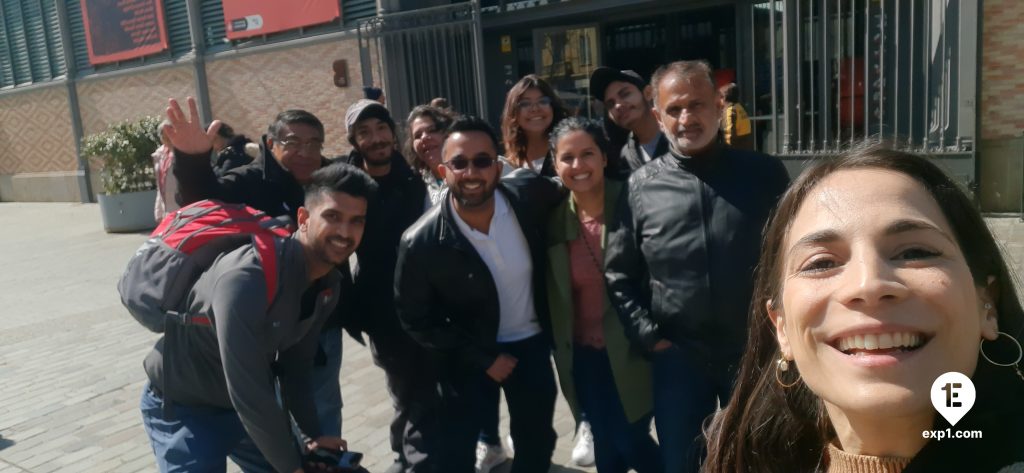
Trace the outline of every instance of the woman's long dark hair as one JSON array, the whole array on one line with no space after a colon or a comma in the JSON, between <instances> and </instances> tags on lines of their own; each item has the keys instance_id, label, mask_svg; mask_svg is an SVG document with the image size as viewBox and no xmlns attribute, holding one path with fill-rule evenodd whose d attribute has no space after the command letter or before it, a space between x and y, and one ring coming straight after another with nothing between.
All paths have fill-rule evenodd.
<instances>
[{"instance_id":1,"label":"woman's long dark hair","mask_svg":"<svg viewBox=\"0 0 1024 473\"><path fill-rule=\"evenodd\" d=\"M783 245L787 232L806 197L826 177L838 171L854 169L880 169L904 174L919 182L937 202L953 231L976 285L985 288L989 276L995 276L998 287L996 303L999 330L1020 339L1024 331L1024 317L1011 276L992 235L979 213L965 194L941 169L927 159L912 154L875 147L859 148L818 164L804 172L783 196L765 230L761 256L756 275L747 345L731 401L715 418L708 430L708 456L703 469L706 473L775 472L806 472L822 470L824 451L835 436L821 400L802 381L789 388L782 388L775 379L775 362L781 356L766 305L769 301L781 301ZM1020 404L1024 385L1011 368L994 366L980 357L973 379L978 398L974 411L1001 411ZM992 356L989 345L1013 345L1004 343L986 345L986 352L996 360L1013 360L1017 348Z\"/></svg>"},{"instance_id":2,"label":"woman's long dark hair","mask_svg":"<svg viewBox=\"0 0 1024 473\"><path fill-rule=\"evenodd\" d=\"M545 96L551 98L552 116L552 122L545 131L546 136L550 134L553 128L563 119L569 115L565 105L551 86L537 75L531 74L525 76L510 89L507 95L501 123L502 135L507 158L518 167L522 167L527 159L527 137L516 121L519 112L518 103L524 93L531 88L536 88Z\"/></svg>"}]
</instances>

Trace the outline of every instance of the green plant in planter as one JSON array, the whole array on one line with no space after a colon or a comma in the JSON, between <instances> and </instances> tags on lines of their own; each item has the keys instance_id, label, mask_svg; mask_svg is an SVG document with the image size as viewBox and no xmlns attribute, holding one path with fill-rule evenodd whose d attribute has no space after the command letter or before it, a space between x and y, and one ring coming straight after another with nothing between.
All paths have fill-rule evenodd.
<instances>
[{"instance_id":1,"label":"green plant in planter","mask_svg":"<svg viewBox=\"0 0 1024 473\"><path fill-rule=\"evenodd\" d=\"M90 135L83 139L82 151L83 155L101 164L101 180L106 194L116 194L152 190L156 188L153 163L151 155L161 144L156 130L161 120L150 115L134 121L130 120L110 125L105 131Z\"/></svg>"}]
</instances>

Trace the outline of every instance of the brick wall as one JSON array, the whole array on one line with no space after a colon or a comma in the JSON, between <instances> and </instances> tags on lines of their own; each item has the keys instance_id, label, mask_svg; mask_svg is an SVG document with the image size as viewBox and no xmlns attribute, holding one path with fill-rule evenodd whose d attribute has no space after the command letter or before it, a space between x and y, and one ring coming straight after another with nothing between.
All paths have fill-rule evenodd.
<instances>
[{"instance_id":1,"label":"brick wall","mask_svg":"<svg viewBox=\"0 0 1024 473\"><path fill-rule=\"evenodd\" d=\"M997 139L1024 135L1024 0L984 0L983 5L981 76L981 129L982 139Z\"/></svg>"},{"instance_id":2,"label":"brick wall","mask_svg":"<svg viewBox=\"0 0 1024 473\"><path fill-rule=\"evenodd\" d=\"M283 110L297 108L307 110L315 115L324 123L326 135L325 155L331 157L349 150L344 127L344 112L351 103L363 97L357 39L344 40L208 61L207 70L210 98L213 116L229 124L238 133L242 133L255 140L264 133L276 114ZM333 61L344 58L348 64L348 87L340 88L334 85Z\"/></svg>"},{"instance_id":3,"label":"brick wall","mask_svg":"<svg viewBox=\"0 0 1024 473\"><path fill-rule=\"evenodd\" d=\"M77 84L84 136L102 131L110 124L120 121L134 119L147 115L164 116L168 97L174 97L182 100L189 95L195 95L195 83L191 65L167 68L140 73L133 73L106 79L84 80Z\"/></svg>"},{"instance_id":4,"label":"brick wall","mask_svg":"<svg viewBox=\"0 0 1024 473\"><path fill-rule=\"evenodd\" d=\"M27 173L72 171L78 169L67 99L67 88L61 84L29 92L0 96L0 175Z\"/></svg>"}]
</instances>

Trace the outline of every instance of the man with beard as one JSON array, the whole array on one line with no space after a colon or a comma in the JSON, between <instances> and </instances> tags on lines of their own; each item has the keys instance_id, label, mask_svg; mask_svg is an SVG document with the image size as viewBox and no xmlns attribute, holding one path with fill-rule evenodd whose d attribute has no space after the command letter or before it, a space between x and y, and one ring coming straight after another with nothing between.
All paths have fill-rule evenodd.
<instances>
[{"instance_id":1,"label":"man with beard","mask_svg":"<svg viewBox=\"0 0 1024 473\"><path fill-rule=\"evenodd\" d=\"M779 159L757 153L732 149L720 141L719 132L723 104L704 61L680 61L660 67L652 79L658 122L669 142L669 151L633 173L621 197L618 210L608 229L606 261L607 292L635 348L652 357L654 414L666 472L697 472L702 455L701 424L719 405L727 403L746 338L747 316L753 289L753 272L760 252L761 230L790 179Z\"/></svg>"},{"instance_id":2,"label":"man with beard","mask_svg":"<svg viewBox=\"0 0 1024 473\"><path fill-rule=\"evenodd\" d=\"M244 204L267 213L271 216L287 216L296 221L298 208L303 204L303 186L309 183L313 172L330 163L321 156L325 136L323 124L315 115L303 110L288 110L278 114L261 141L261 148L253 162L227 171L218 176L211 164L211 150L221 124L216 119L207 130L208 139L195 147L195 152L188 153L175 149L174 174L178 181L180 204L185 205L204 199L216 199L227 202ZM340 437L342 400L339 382L342 354L341 329L343 321L337 312L326 322L320 337L320 345L313 374L316 408L323 432ZM200 129L200 125L186 121L175 99L171 99L167 114L172 123ZM194 98L188 97L188 103L193 120L199 117ZM348 285L348 265L342 265L343 286Z\"/></svg>"},{"instance_id":3,"label":"man with beard","mask_svg":"<svg viewBox=\"0 0 1024 473\"><path fill-rule=\"evenodd\" d=\"M351 331L362 330L369 335L375 363L384 369L395 410L390 427L390 444L397 457L389 472L428 472L429 461L420 445L424 436L432 436L427 431L428 426L421 425L407 415L411 405L419 402L419 390L424 384L423 351L402 329L395 314L393 286L398 244L403 232L422 215L427 195L426 185L396 149L395 124L388 110L380 102L364 99L350 105L345 116L348 139L354 150L339 160L364 169L378 184L377 198L370 203L364 242L356 252L358 264L354 277L353 297L342 304Z\"/></svg>"},{"instance_id":4,"label":"man with beard","mask_svg":"<svg viewBox=\"0 0 1024 473\"><path fill-rule=\"evenodd\" d=\"M346 441L323 433L313 403L311 372L320 330L338 302L340 275L335 266L346 261L362 239L368 202L376 184L360 170L340 163L312 173L303 204L297 209L298 229L290 238L275 239L277 256L275 296L271 304L267 299L268 288L264 272L272 268L263 264L253 242L219 256L189 290L187 312L195 322L187 325L170 324L143 363L148 380L139 406L160 471L224 471L227 456L247 471L274 471L294 473L305 471L288 418L311 440L306 448L346 449ZM177 125L172 138L176 149L197 154L205 149L203 132L198 126L191 132ZM279 386L280 404L275 389L275 380Z\"/></svg>"},{"instance_id":5,"label":"man with beard","mask_svg":"<svg viewBox=\"0 0 1024 473\"><path fill-rule=\"evenodd\" d=\"M628 172L634 171L646 163L668 151L668 143L660 129L651 102L653 90L640 75L631 70L616 70L609 67L599 67L591 74L589 85L591 93L602 101L607 112L607 118L616 126L629 131L627 140L621 151L620 157L628 166Z\"/></svg>"},{"instance_id":6,"label":"man with beard","mask_svg":"<svg viewBox=\"0 0 1024 473\"><path fill-rule=\"evenodd\" d=\"M448 184L448 191L401 239L395 283L399 317L409 334L431 353L440 389L439 406L419 415L429 416L440 425L442 435L429 444L442 457L439 471L447 473L473 473L475 460L475 448L482 419L493 406L484 401L483 391L497 384L504 390L511 418L511 432L516 451L512 473L547 472L557 436L552 427L556 389L550 358L551 342L543 278L546 250L544 230L547 212L560 196L556 184L528 170L517 170L499 181L502 166L497 157L498 141L490 125L476 117L459 118L449 129L438 170Z\"/></svg>"}]
</instances>

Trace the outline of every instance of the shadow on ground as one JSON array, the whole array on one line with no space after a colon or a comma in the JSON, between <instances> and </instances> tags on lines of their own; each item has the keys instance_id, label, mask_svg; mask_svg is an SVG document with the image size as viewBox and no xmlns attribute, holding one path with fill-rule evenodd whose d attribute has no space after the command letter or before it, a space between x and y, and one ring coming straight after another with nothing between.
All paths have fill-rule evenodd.
<instances>
[{"instance_id":1,"label":"shadow on ground","mask_svg":"<svg viewBox=\"0 0 1024 473\"><path fill-rule=\"evenodd\" d=\"M16 443L12 440L1 437L0 438L0 451L1 451L9 447L14 445Z\"/></svg>"},{"instance_id":2,"label":"shadow on ground","mask_svg":"<svg viewBox=\"0 0 1024 473\"><path fill-rule=\"evenodd\" d=\"M548 473L586 473L586 470L578 469L566 466L560 465L552 465L552 466ZM492 470L493 473L509 473L511 469L511 461L509 461Z\"/></svg>"}]
</instances>

